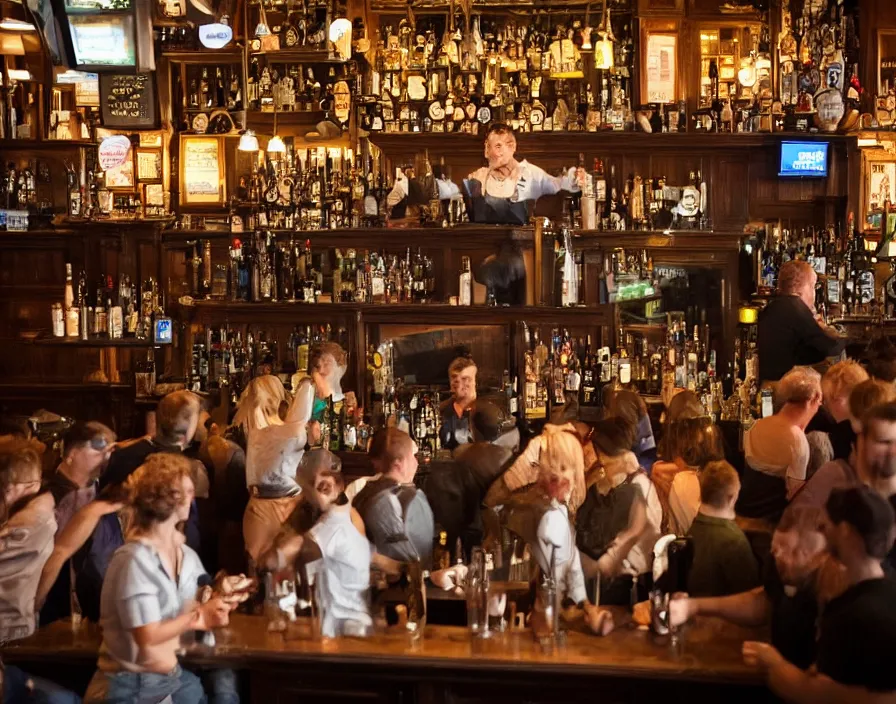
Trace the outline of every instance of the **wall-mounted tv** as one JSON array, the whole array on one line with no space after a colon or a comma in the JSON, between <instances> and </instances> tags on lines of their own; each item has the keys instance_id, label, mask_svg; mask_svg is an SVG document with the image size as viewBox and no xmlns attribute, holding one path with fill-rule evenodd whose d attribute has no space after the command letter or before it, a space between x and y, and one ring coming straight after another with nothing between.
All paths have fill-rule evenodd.
<instances>
[{"instance_id":1,"label":"wall-mounted tv","mask_svg":"<svg viewBox=\"0 0 896 704\"><path fill-rule=\"evenodd\" d=\"M821 141L781 141L779 177L795 177L799 178L814 177L819 178L828 176L829 143Z\"/></svg>"},{"instance_id":2,"label":"wall-mounted tv","mask_svg":"<svg viewBox=\"0 0 896 704\"><path fill-rule=\"evenodd\" d=\"M51 0L62 38L66 65L70 68L83 71L122 73L136 71L150 71L155 69L152 35L152 3L146 0Z\"/></svg>"}]
</instances>

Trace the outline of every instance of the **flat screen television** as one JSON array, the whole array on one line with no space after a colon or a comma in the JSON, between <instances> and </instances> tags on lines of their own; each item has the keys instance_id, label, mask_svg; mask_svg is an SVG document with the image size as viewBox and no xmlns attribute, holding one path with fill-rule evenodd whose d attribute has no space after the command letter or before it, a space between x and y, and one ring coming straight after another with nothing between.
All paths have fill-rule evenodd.
<instances>
[{"instance_id":1,"label":"flat screen television","mask_svg":"<svg viewBox=\"0 0 896 704\"><path fill-rule=\"evenodd\" d=\"M70 0L51 0L62 39L66 65L70 68L83 71L124 73L154 70L152 30L152 2L147 0Z\"/></svg>"},{"instance_id":2,"label":"flat screen television","mask_svg":"<svg viewBox=\"0 0 896 704\"><path fill-rule=\"evenodd\" d=\"M828 176L829 143L821 141L781 141L779 177L790 178L824 177Z\"/></svg>"}]
</instances>

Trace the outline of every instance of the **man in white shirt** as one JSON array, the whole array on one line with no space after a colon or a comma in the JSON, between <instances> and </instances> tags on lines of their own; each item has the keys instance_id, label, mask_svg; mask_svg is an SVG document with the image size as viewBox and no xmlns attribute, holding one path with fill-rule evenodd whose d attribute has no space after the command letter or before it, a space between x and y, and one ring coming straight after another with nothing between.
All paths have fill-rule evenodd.
<instances>
[{"instance_id":1,"label":"man in white shirt","mask_svg":"<svg viewBox=\"0 0 896 704\"><path fill-rule=\"evenodd\" d=\"M321 634L327 637L346 635L365 635L372 624L368 609L367 592L370 581L371 548L363 532L363 525L352 507L343 497L344 482L339 459L326 449L307 452L298 467L297 480L302 489L302 500L318 518L304 534L281 536L274 551L265 558L266 566L282 569L300 559L305 565L305 572L314 584L321 615Z\"/></svg>"},{"instance_id":2,"label":"man in white shirt","mask_svg":"<svg viewBox=\"0 0 896 704\"><path fill-rule=\"evenodd\" d=\"M555 177L525 160L519 161L515 160L516 140L512 129L507 124L495 123L488 128L485 141L485 156L489 165L472 172L464 182L465 194L469 200L470 217L472 221L502 224L525 224L528 220L528 206L543 195L553 195L562 190L578 192L584 173L582 169L569 168L563 176Z\"/></svg>"}]
</instances>

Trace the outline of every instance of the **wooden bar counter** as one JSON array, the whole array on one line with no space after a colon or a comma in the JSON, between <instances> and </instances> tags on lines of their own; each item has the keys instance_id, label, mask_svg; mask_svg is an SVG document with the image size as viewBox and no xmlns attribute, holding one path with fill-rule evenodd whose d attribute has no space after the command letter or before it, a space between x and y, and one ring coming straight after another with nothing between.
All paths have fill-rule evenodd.
<instances>
[{"instance_id":1,"label":"wooden bar counter","mask_svg":"<svg viewBox=\"0 0 896 704\"><path fill-rule=\"evenodd\" d=\"M737 703L773 701L757 672L743 665L740 648L744 639L763 638L763 634L712 619L701 619L682 630L678 646L672 646L667 638L633 628L620 610L615 631L605 639L571 629L565 645L545 653L528 630L507 632L486 640L472 640L464 628L428 626L422 642L412 644L406 634L398 632L366 638L311 639L307 625L300 622L286 634L268 632L265 618L235 614L230 627L217 632L216 648L192 647L185 657L186 663L201 666L228 666L243 672L253 703L318 702L326 703L375 702L402 704L535 704L583 702L649 702L653 704L712 702ZM39 630L33 637L3 648L3 660L48 671L47 666L76 667L82 674L93 667L100 641L99 629L87 623L76 629L67 622L57 622Z\"/></svg>"}]
</instances>

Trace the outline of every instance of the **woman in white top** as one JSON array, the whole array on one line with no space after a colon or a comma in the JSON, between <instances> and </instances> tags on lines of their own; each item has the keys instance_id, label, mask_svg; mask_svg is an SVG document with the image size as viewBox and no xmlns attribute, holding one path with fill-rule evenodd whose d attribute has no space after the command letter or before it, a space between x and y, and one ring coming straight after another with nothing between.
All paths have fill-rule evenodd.
<instances>
[{"instance_id":1,"label":"woman in white top","mask_svg":"<svg viewBox=\"0 0 896 704\"><path fill-rule=\"evenodd\" d=\"M284 416L280 415L281 407L287 403L287 393L279 379L271 375L263 375L252 380L242 394L233 423L242 428L246 437L246 474L250 497L243 519L243 533L251 571L260 555L272 545L283 524L294 509L299 499L300 489L295 480L296 471L308 440L308 433L315 430L309 426L315 389L309 379L301 383Z\"/></svg>"},{"instance_id":2,"label":"woman in white top","mask_svg":"<svg viewBox=\"0 0 896 704\"><path fill-rule=\"evenodd\" d=\"M179 667L176 653L182 634L194 630L206 630L227 624L230 607L217 595L200 606L194 603L200 577L206 574L198 555L188 546L177 525L187 519L194 493L189 460L179 455L160 453L152 456L129 477L126 485L131 503L132 525L126 544L115 552L104 578L101 600L101 622L103 637L98 666L85 698L89 702L157 702L169 697L174 704L194 704L204 700L203 688L197 676Z\"/></svg>"},{"instance_id":3,"label":"woman in white top","mask_svg":"<svg viewBox=\"0 0 896 704\"><path fill-rule=\"evenodd\" d=\"M821 376L812 369L807 367L796 367L782 377L775 391L775 401L780 410L773 415L759 420L744 435L745 466L741 492L737 505L738 516L766 521L770 526L776 524L787 504L805 483L810 454L809 445L804 430L822 404Z\"/></svg>"}]
</instances>

